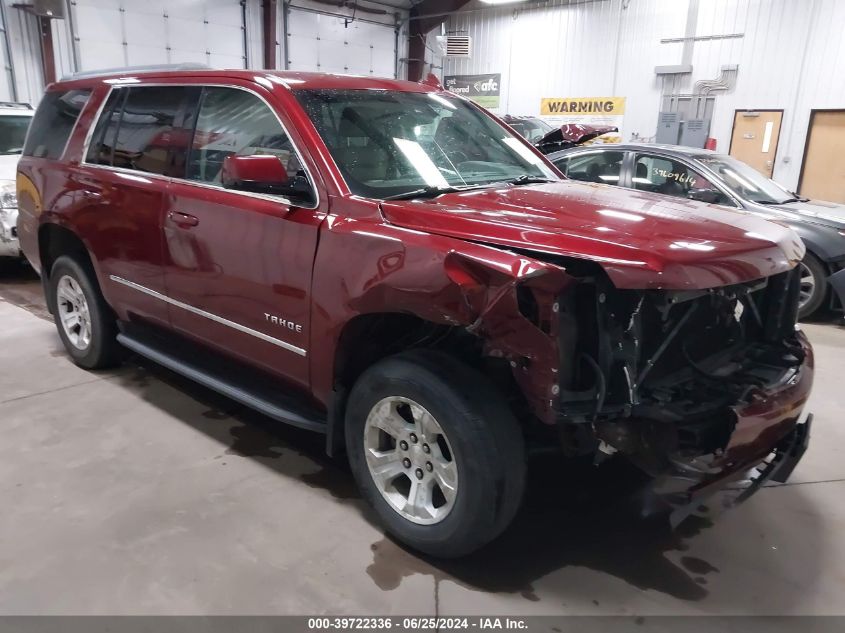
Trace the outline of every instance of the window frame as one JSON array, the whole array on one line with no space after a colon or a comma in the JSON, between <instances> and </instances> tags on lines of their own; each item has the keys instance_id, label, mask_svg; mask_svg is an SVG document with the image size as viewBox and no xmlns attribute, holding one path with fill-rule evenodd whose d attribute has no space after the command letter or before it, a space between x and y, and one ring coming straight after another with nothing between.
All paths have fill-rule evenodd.
<instances>
[{"instance_id":1,"label":"window frame","mask_svg":"<svg viewBox=\"0 0 845 633\"><path fill-rule=\"evenodd\" d=\"M633 178L636 168L636 162L641 156L652 157L683 164L687 169L692 171L701 177L706 179L711 184L726 198L726 202L718 202L713 204L739 209L743 208L734 195L721 184L715 175L706 173L709 171L698 167L684 157L664 153L645 150L644 151L634 150L631 154L630 168L631 176L630 184L629 188L639 191L647 191L634 188ZM669 194L656 194L684 200L691 200L686 197L673 196Z\"/></svg>"},{"instance_id":2,"label":"window frame","mask_svg":"<svg viewBox=\"0 0 845 633\"><path fill-rule=\"evenodd\" d=\"M274 107L263 95L253 89L231 83L211 82L192 83L174 82L140 82L124 85L109 85L109 90L103 97L96 114L87 132L82 151L80 165L85 167L135 175L195 186L221 192L266 200L299 209L312 210L319 208L321 202L320 191L311 169L303 158L303 154ZM127 168L88 162L87 157L92 137L113 90L147 87L177 87L187 89L199 89L199 96L205 87L224 88L244 91L257 97L271 112L288 138L307 177L313 193L313 203L306 205L294 202L284 196L229 189L195 180L190 180L181 176L164 175ZM181 113L180 127L190 133L190 143L192 144L198 118L200 101L198 95L191 121L184 120L187 109L183 106ZM125 105L126 96L122 101Z\"/></svg>"}]
</instances>

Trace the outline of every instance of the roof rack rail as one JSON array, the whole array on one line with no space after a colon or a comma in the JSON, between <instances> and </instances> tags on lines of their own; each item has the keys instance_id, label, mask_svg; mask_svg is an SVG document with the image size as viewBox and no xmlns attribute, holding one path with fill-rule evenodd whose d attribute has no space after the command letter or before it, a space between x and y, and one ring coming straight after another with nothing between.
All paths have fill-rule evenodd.
<instances>
[{"instance_id":1,"label":"roof rack rail","mask_svg":"<svg viewBox=\"0 0 845 633\"><path fill-rule=\"evenodd\" d=\"M33 110L33 106L29 103L23 102L14 102L0 101L0 108L21 108L31 110Z\"/></svg>"},{"instance_id":2,"label":"roof rack rail","mask_svg":"<svg viewBox=\"0 0 845 633\"><path fill-rule=\"evenodd\" d=\"M210 66L201 63L185 62L185 63L119 67L76 72L63 76L59 81L64 81L110 75L119 74L124 74L128 75L166 71L211 70Z\"/></svg>"}]
</instances>

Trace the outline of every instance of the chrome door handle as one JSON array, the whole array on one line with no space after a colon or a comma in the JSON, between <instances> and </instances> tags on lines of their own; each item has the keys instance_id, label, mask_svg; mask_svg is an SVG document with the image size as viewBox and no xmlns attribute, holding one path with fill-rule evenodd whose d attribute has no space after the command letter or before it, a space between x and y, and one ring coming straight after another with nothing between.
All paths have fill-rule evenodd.
<instances>
[{"instance_id":1,"label":"chrome door handle","mask_svg":"<svg viewBox=\"0 0 845 633\"><path fill-rule=\"evenodd\" d=\"M198 226L200 220L195 216L180 212L173 211L168 214L168 218L176 225L185 228Z\"/></svg>"}]
</instances>

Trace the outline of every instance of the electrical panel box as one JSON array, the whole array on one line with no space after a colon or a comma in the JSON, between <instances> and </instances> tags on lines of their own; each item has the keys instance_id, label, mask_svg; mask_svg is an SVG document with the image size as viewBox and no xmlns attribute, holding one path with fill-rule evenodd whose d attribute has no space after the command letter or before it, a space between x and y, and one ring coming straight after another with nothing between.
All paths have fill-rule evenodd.
<instances>
[{"instance_id":1,"label":"electrical panel box","mask_svg":"<svg viewBox=\"0 0 845 633\"><path fill-rule=\"evenodd\" d=\"M680 145L689 147L704 148L709 134L709 120L703 119L692 119L684 122L681 126Z\"/></svg>"},{"instance_id":2,"label":"electrical panel box","mask_svg":"<svg viewBox=\"0 0 845 633\"><path fill-rule=\"evenodd\" d=\"M655 139L656 142L662 144L670 144L674 145L678 144L680 132L680 115L676 112L659 112L658 123Z\"/></svg>"}]
</instances>

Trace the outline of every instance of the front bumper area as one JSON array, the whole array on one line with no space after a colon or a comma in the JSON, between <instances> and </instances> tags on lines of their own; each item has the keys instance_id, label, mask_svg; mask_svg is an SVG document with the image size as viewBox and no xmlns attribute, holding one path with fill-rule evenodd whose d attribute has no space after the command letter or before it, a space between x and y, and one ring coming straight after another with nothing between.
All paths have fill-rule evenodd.
<instances>
[{"instance_id":1,"label":"front bumper area","mask_svg":"<svg viewBox=\"0 0 845 633\"><path fill-rule=\"evenodd\" d=\"M812 349L804 334L798 331L798 340L805 354L804 363L781 383L768 389L761 389L753 395L751 403L733 408L736 420L730 439L721 455L706 456L690 461L676 464L672 472L659 476L653 483L652 491L672 507L671 519L672 526L677 526L695 511L704 501L721 492L723 507L730 507L745 501L768 481L786 482L804 455L808 446L813 416L804 409L812 386L814 370Z\"/></svg>"}]
</instances>

